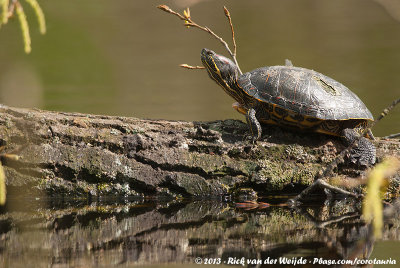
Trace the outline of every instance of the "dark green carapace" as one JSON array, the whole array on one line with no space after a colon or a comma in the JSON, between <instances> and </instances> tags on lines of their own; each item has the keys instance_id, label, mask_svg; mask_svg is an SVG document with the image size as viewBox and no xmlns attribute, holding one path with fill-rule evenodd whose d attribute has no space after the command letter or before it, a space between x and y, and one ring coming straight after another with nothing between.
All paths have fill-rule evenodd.
<instances>
[{"instance_id":1,"label":"dark green carapace","mask_svg":"<svg viewBox=\"0 0 400 268\"><path fill-rule=\"evenodd\" d=\"M352 143L374 118L363 102L349 89L335 80L315 71L293 66L288 60L286 66L276 66L262 67L240 75L237 67L231 60L208 49L203 49L201 53L201 60L211 78L225 90L237 102L233 104L233 108L245 115L253 141L261 138L262 131L261 124L273 124L288 128L322 133L341 137L346 145ZM368 166L375 163L375 147L368 138L362 137L359 142L358 146L351 150L350 161L362 166ZM372 133L369 132L368 137L372 139Z\"/></svg>"}]
</instances>

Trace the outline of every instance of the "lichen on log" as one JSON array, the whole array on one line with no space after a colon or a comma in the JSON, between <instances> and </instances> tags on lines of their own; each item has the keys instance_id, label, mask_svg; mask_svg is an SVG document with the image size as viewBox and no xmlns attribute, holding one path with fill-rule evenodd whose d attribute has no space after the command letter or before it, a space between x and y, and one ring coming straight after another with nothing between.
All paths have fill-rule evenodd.
<instances>
[{"instance_id":1,"label":"lichen on log","mask_svg":"<svg viewBox=\"0 0 400 268\"><path fill-rule=\"evenodd\" d=\"M260 194L271 193L297 193L313 182L314 178L344 147L338 138L312 133L304 133L284 130L278 127L265 127L262 141L253 144L243 139L248 127L240 120L229 120L206 122L192 122L157 120L147 120L125 117L56 112L9 107L2 105L0 109L0 142L6 146L6 152L12 152L22 157L18 160L3 160L7 179L7 186L13 193L43 191L48 195L61 195L75 197L100 196L104 195L190 197L221 196L235 194L240 188L251 188ZM396 140L382 140L378 139L375 143L377 147L378 160L387 155L394 155L400 158L400 142ZM359 175L363 172L352 167L341 166L336 171L338 176L345 180ZM390 189L395 195L399 190L398 175Z\"/></svg>"}]
</instances>

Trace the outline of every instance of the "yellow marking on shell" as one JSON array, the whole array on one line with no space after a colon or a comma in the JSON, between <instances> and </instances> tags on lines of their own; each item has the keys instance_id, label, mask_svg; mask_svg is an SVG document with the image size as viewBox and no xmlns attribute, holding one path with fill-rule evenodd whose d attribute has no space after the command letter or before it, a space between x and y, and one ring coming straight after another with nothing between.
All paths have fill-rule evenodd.
<instances>
[{"instance_id":1,"label":"yellow marking on shell","mask_svg":"<svg viewBox=\"0 0 400 268\"><path fill-rule=\"evenodd\" d=\"M266 124L279 125L277 122L271 119L265 120L267 119L260 119L259 121L262 123Z\"/></svg>"},{"instance_id":2,"label":"yellow marking on shell","mask_svg":"<svg viewBox=\"0 0 400 268\"><path fill-rule=\"evenodd\" d=\"M277 114L275 113L270 113L270 114L275 116L279 119L282 119L282 120L283 124L284 122L293 123L293 126L282 124L272 119L266 119L260 118L259 121L260 123L274 125L279 125L288 128L297 129L301 129L305 130L310 129L314 127L317 127L312 131L319 133L335 136L340 136L338 133L324 129L317 126L323 122L323 120L313 121L314 122L307 121L307 118L313 118L315 117L304 116L303 115L304 119L303 121L299 121L295 120L292 118L290 118L290 115L294 115L293 113L289 113L289 115L284 118L283 119ZM247 109L239 104L240 103L236 102L232 104L232 106L235 110L244 115L247 115ZM270 104L274 107L275 105Z\"/></svg>"},{"instance_id":3,"label":"yellow marking on shell","mask_svg":"<svg viewBox=\"0 0 400 268\"><path fill-rule=\"evenodd\" d=\"M281 116L283 115L278 114L276 110L277 110L276 108L284 110L284 109L276 105L272 105L273 107L272 114L274 115L280 119L284 119L285 118Z\"/></svg>"},{"instance_id":4,"label":"yellow marking on shell","mask_svg":"<svg viewBox=\"0 0 400 268\"><path fill-rule=\"evenodd\" d=\"M316 128L314 132L325 134L333 136L335 136L339 137L340 135L334 132L332 132L325 130L321 128Z\"/></svg>"},{"instance_id":5,"label":"yellow marking on shell","mask_svg":"<svg viewBox=\"0 0 400 268\"><path fill-rule=\"evenodd\" d=\"M293 117L299 114L293 112L274 104L270 104L273 108L273 112L269 114L271 114L278 118L283 120L284 122L288 122L296 124L298 127L303 128L310 128L315 126L321 123L322 120L308 121L307 119L311 118L316 119L313 117L302 115L301 116L305 119L301 121L294 119ZM276 112L276 107L281 108L279 109L285 110L288 114L284 117L283 117Z\"/></svg>"},{"instance_id":6,"label":"yellow marking on shell","mask_svg":"<svg viewBox=\"0 0 400 268\"><path fill-rule=\"evenodd\" d=\"M305 117L305 120L301 121L300 124L305 127L313 127L321 123L321 121L317 121L313 122L307 121L307 118L312 118L310 117Z\"/></svg>"},{"instance_id":7,"label":"yellow marking on shell","mask_svg":"<svg viewBox=\"0 0 400 268\"><path fill-rule=\"evenodd\" d=\"M275 120L271 119L260 119L260 122L268 124L281 125L285 127L289 127L288 126L285 122L292 126L293 127L304 129L311 128L317 126L321 123L322 120L309 121L306 119L311 118L315 119L315 118L307 116L301 116L305 119L301 121L294 119L296 118L292 118L298 114L293 112L292 112L274 104L270 104L272 107L272 113L271 111L267 111L270 115L281 121L281 123L280 123ZM276 112L276 107L286 111L287 113L285 117L284 117ZM240 113L239 108L234 108L239 111Z\"/></svg>"},{"instance_id":8,"label":"yellow marking on shell","mask_svg":"<svg viewBox=\"0 0 400 268\"><path fill-rule=\"evenodd\" d=\"M293 114L290 114L283 119L288 122L299 123L302 125L303 125L303 121L300 121L293 118Z\"/></svg>"},{"instance_id":9,"label":"yellow marking on shell","mask_svg":"<svg viewBox=\"0 0 400 268\"><path fill-rule=\"evenodd\" d=\"M305 125L298 122L298 121L293 124L292 126L288 125L280 124L277 122L271 119L265 120L267 119L260 119L259 121L264 124L276 125L291 129L299 129L306 130L313 127L314 125L305 126ZM316 132L325 134L338 136L337 134L330 132L324 130L319 128L317 128L313 131ZM289 122L284 120L283 122Z\"/></svg>"}]
</instances>

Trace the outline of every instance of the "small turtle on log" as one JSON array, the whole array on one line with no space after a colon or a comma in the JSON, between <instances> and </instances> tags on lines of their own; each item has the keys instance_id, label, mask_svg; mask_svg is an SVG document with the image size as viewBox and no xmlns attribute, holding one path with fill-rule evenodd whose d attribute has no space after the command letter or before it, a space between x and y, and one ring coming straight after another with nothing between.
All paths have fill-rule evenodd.
<instances>
[{"instance_id":1,"label":"small turtle on log","mask_svg":"<svg viewBox=\"0 0 400 268\"><path fill-rule=\"evenodd\" d=\"M238 68L231 60L208 49L204 48L201 53L201 60L211 78L224 89L227 94L234 98L237 102L232 105L234 109L245 115L249 127L252 140L257 140L261 139L262 129L260 123L267 124L273 124L292 129L316 132L341 137L346 145L352 144L368 126L374 120L372 114L356 94L340 83L322 74L312 70L293 66L289 60L285 66L276 66L262 67L240 75ZM359 140L358 145L351 150L349 160L359 166L368 166L375 164L376 154L375 145L368 139L375 139L369 130L366 135Z\"/></svg>"}]
</instances>

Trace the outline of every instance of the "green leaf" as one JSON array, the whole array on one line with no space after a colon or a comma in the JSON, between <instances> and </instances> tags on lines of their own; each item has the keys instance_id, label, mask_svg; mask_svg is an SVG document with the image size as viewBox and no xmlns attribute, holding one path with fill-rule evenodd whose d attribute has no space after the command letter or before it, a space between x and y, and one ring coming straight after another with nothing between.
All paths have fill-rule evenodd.
<instances>
[{"instance_id":1,"label":"green leaf","mask_svg":"<svg viewBox=\"0 0 400 268\"><path fill-rule=\"evenodd\" d=\"M36 0L25 0L33 9L35 13L38 20L39 27L41 35L46 33L46 28L45 17L43 12L41 8Z\"/></svg>"},{"instance_id":2,"label":"green leaf","mask_svg":"<svg viewBox=\"0 0 400 268\"><path fill-rule=\"evenodd\" d=\"M6 201L6 190L5 175L4 170L0 162L0 205L4 205Z\"/></svg>"},{"instance_id":3,"label":"green leaf","mask_svg":"<svg viewBox=\"0 0 400 268\"><path fill-rule=\"evenodd\" d=\"M382 163L377 165L370 173L368 177L367 192L364 200L363 211L363 216L367 222L372 222L374 229L374 234L375 238L380 238L382 234L383 220L383 208L382 201L383 193L382 189L386 188L388 184L386 179L394 174L400 167L400 160L394 157L385 159Z\"/></svg>"}]
</instances>

